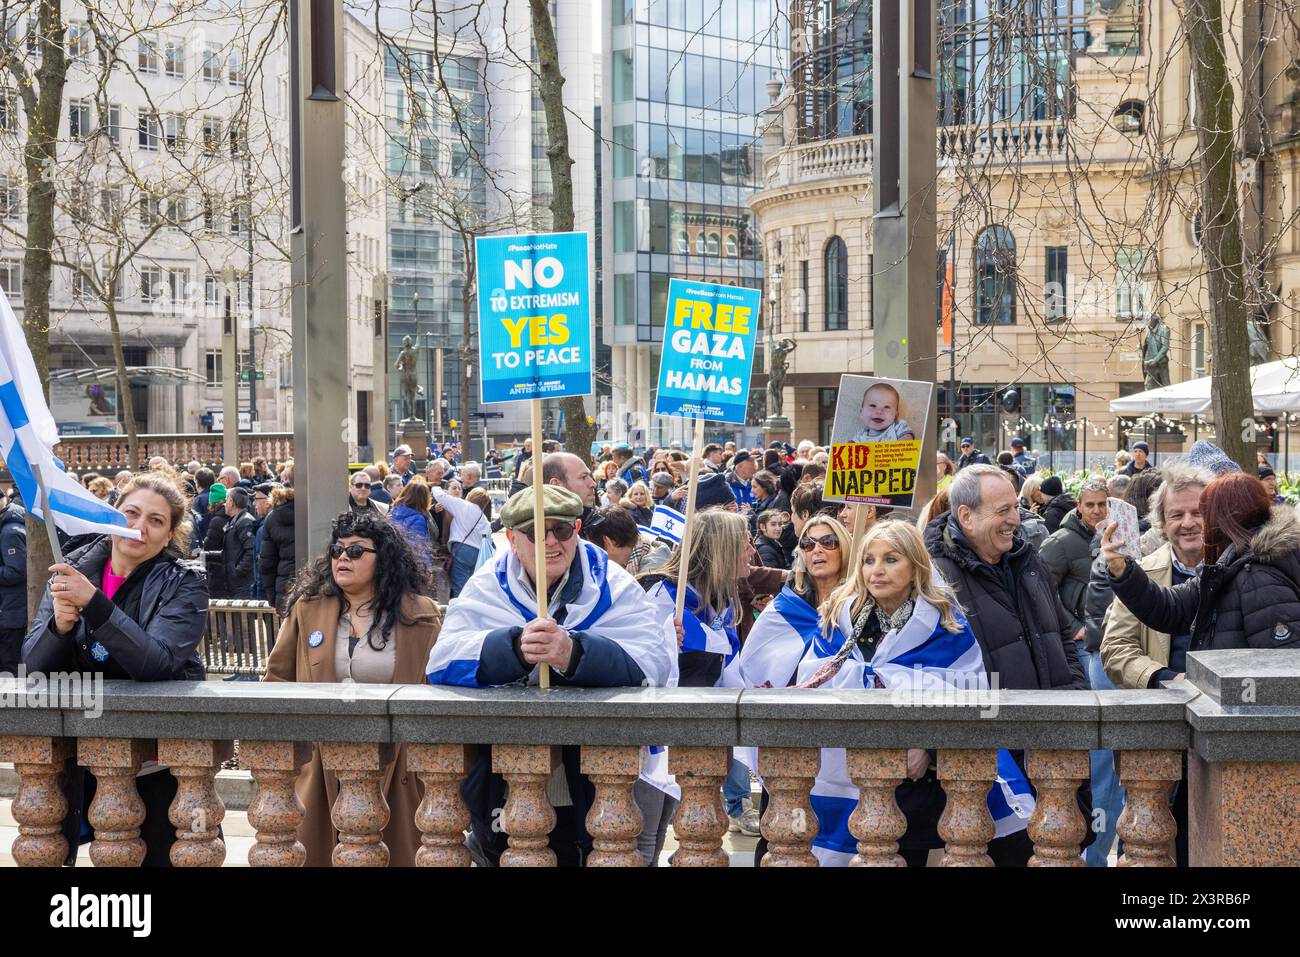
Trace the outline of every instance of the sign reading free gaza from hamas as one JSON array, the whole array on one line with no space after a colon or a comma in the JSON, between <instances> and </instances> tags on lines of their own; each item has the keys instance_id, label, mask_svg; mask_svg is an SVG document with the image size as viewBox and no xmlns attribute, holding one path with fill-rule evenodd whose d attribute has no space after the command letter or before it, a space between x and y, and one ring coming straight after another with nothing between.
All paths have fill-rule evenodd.
<instances>
[{"instance_id":1,"label":"sign reading free gaza from hamas","mask_svg":"<svg viewBox=\"0 0 1300 957\"><path fill-rule=\"evenodd\" d=\"M760 302L759 289L674 279L670 283L655 414L742 424L746 417Z\"/></svg>"},{"instance_id":2,"label":"sign reading free gaza from hamas","mask_svg":"<svg viewBox=\"0 0 1300 957\"><path fill-rule=\"evenodd\" d=\"M481 366L481 402L485 404L592 393L592 331L588 236L586 232L476 237L477 285Z\"/></svg>"}]
</instances>

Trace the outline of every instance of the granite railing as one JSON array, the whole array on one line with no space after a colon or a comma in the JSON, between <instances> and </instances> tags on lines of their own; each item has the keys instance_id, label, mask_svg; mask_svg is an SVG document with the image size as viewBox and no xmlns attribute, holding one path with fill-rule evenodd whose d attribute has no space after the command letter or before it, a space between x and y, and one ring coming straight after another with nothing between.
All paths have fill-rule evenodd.
<instances>
[{"instance_id":1,"label":"granite railing","mask_svg":"<svg viewBox=\"0 0 1300 957\"><path fill-rule=\"evenodd\" d=\"M1074 795L1089 773L1089 750L1114 749L1128 804L1114 828L1125 843L1120 865L1169 867L1175 828L1167 800L1188 753L1193 864L1295 864L1300 858L1292 809L1300 792L1300 658L1287 652L1212 652L1191 655L1187 683L1165 690L1088 692L1000 691L961 701L928 696L903 701L878 690L582 689L469 689L425 686L190 682L104 682L97 715L84 701L45 702L37 689L21 690L14 679L0 679L0 760L14 762L21 784L11 812L20 827L11 854L22 865L58 865L68 851L58 824L68 810L56 778L70 755L96 775L98 790L87 816L96 833L89 852L95 865L139 865L146 850L139 835L145 812L134 781L142 762L157 757L180 781L170 815L178 836L170 857L177 866L220 865L226 852L217 830L225 813L213 781L235 738L256 790L247 814L257 836L247 858L251 865L301 866L306 854L295 833L304 812L293 785L314 741L341 785L332 820L339 833L334 865L385 865L383 771L396 743L407 742L407 768L425 784L415 821L423 839L417 860L421 866L469 866L464 834L470 819L459 790L477 745L492 743L492 768L507 779L509 796L500 819L509 841L502 866L554 865L546 837L556 821L546 790L563 746L581 747L581 765L596 787L586 825L595 842L590 866L636 865L640 815L631 793L646 744L669 745L669 765L683 791L674 826L679 843L675 866L726 866L722 839L728 825L720 794L732 746L756 746L769 802L760 824L768 845L764 866L816 866L810 847L817 826L808 795L819 766L819 747L845 747L848 773L861 792L849 826L858 842L857 866L900 866L897 842L906 828L893 791L906 775L906 748L935 748L947 805L939 825L946 866L986 866L994 827L984 799L995 778L997 748L1023 749L1038 799L1028 826L1036 866L1078 866L1086 825Z\"/></svg>"},{"instance_id":2,"label":"granite railing","mask_svg":"<svg viewBox=\"0 0 1300 957\"><path fill-rule=\"evenodd\" d=\"M209 467L222 465L223 439L221 432L184 434L150 434L138 436L140 465L144 467L151 456L162 456L171 464L183 466L192 460ZM92 470L112 471L129 468L129 453L126 435L62 436L56 451L69 470L80 472ZM234 465L263 456L272 467L291 458L293 454L293 432L276 432L272 433L244 433L239 436L239 462L225 463Z\"/></svg>"}]
</instances>

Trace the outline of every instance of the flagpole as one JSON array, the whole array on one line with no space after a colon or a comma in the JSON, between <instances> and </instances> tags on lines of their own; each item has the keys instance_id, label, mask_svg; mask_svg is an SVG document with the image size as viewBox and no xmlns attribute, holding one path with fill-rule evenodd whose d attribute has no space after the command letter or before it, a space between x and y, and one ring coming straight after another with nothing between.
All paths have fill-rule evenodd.
<instances>
[{"instance_id":1,"label":"flagpole","mask_svg":"<svg viewBox=\"0 0 1300 957\"><path fill-rule=\"evenodd\" d=\"M852 542L849 565L847 571L850 578L855 575L860 562L860 550L865 531L865 507L863 503L855 503L854 508L854 520L852 534Z\"/></svg>"},{"instance_id":2,"label":"flagpole","mask_svg":"<svg viewBox=\"0 0 1300 957\"><path fill-rule=\"evenodd\" d=\"M52 514L49 503L48 490L42 474L42 466L34 461L31 465L38 487L42 521L49 540L52 555L56 564L63 564L64 558L58 538L57 529L52 519Z\"/></svg>"},{"instance_id":3,"label":"flagpole","mask_svg":"<svg viewBox=\"0 0 1300 957\"><path fill-rule=\"evenodd\" d=\"M535 554L535 575L539 619L548 617L547 577L545 556L546 544L542 440L542 400L533 398L530 402L531 408L531 429L533 448L533 462L534 514L533 531ZM541 662L539 676L539 686L544 689L550 688L550 669L547 663Z\"/></svg>"},{"instance_id":4,"label":"flagpole","mask_svg":"<svg viewBox=\"0 0 1300 957\"><path fill-rule=\"evenodd\" d=\"M694 434L684 526L681 542L681 553L677 584L674 622L679 626L683 624L684 605L688 583L688 574L693 534L693 519L695 510L699 468L703 447L704 421L703 417L695 417Z\"/></svg>"}]
</instances>

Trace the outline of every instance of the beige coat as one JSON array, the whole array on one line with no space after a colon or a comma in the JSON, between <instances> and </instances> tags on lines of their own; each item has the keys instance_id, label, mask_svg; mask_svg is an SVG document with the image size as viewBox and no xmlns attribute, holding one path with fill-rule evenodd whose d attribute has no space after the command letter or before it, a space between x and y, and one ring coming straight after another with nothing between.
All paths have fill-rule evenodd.
<instances>
[{"instance_id":1,"label":"beige coat","mask_svg":"<svg viewBox=\"0 0 1300 957\"><path fill-rule=\"evenodd\" d=\"M1118 689L1146 689L1151 678L1159 669L1167 667L1170 654L1171 636L1144 625L1116 598L1108 608L1104 621L1104 630L1100 651L1105 672ZM1140 565L1154 583L1165 588L1171 587L1173 571L1172 547L1167 543L1140 561Z\"/></svg>"},{"instance_id":2,"label":"beige coat","mask_svg":"<svg viewBox=\"0 0 1300 957\"><path fill-rule=\"evenodd\" d=\"M266 681L337 682L334 664L340 605L336 598L299 599L283 622L268 663ZM382 837L390 852L390 866L413 866L421 837L413 819L424 792L417 776L406 771L406 745L397 747L386 764L383 790L391 815ZM337 777L324 771L318 745L313 744L312 758L300 774L295 788L306 812L297 836L307 850L307 866L329 866L337 837L330 815L338 790ZM433 600L422 596L407 596L392 634L395 647L394 684L424 684L425 666L440 629L441 614ZM313 649L306 640L314 631L320 631L324 640Z\"/></svg>"}]
</instances>

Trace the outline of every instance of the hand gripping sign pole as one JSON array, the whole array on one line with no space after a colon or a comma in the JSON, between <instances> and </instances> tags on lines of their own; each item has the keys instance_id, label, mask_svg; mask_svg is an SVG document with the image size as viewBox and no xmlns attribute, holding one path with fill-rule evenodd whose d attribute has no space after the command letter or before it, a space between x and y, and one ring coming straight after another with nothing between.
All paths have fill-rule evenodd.
<instances>
[{"instance_id":1,"label":"hand gripping sign pole","mask_svg":"<svg viewBox=\"0 0 1300 957\"><path fill-rule=\"evenodd\" d=\"M694 421L694 435L674 613L674 624L682 626L688 582L700 462L703 457L704 421L745 422L760 299L756 289L674 279L670 283L655 414L689 418Z\"/></svg>"},{"instance_id":2,"label":"hand gripping sign pole","mask_svg":"<svg viewBox=\"0 0 1300 957\"><path fill-rule=\"evenodd\" d=\"M548 617L541 399L593 393L591 352L592 326L589 234L582 232L475 237L480 355L480 400L482 405L523 400L530 402L533 461L535 578L539 619ZM550 687L550 667L543 662L539 669L539 686Z\"/></svg>"}]
</instances>

